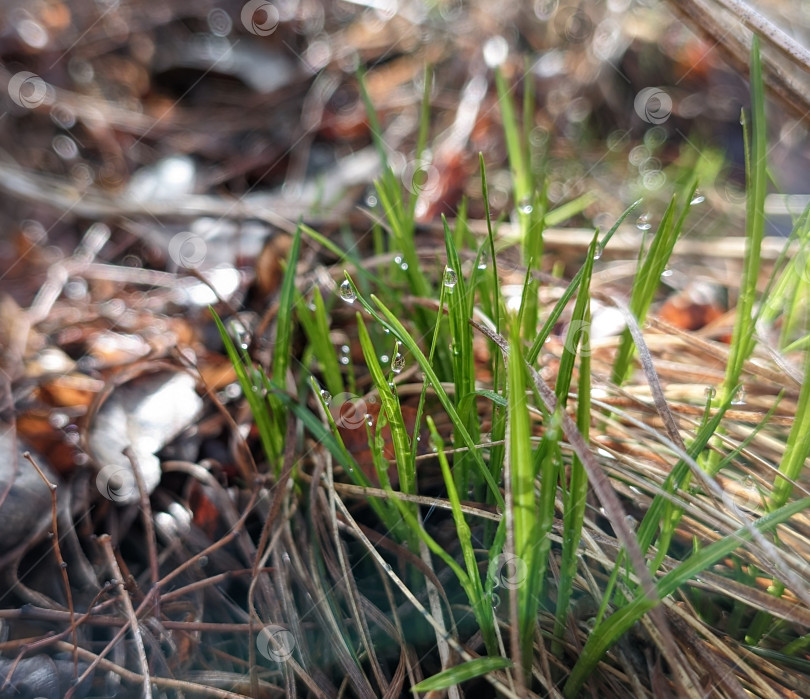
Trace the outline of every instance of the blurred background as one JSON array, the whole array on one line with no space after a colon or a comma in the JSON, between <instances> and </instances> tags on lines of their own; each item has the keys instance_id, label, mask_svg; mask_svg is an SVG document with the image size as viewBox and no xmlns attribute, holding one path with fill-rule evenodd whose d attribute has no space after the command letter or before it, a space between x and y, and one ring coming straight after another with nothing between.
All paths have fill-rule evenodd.
<instances>
[{"instance_id":1,"label":"blurred background","mask_svg":"<svg viewBox=\"0 0 810 699\"><path fill-rule=\"evenodd\" d=\"M470 195L470 217L483 218L477 154L483 152L489 171L491 205L496 215L514 209L492 70L499 65L520 104L529 80L536 102L528 117L536 171L546 173L549 204L558 205L587 193L593 199L574 223L605 228L638 196L667 200L682 169L699 165L702 195L710 201L698 235L738 235L744 173L740 109L748 104L746 76L727 62L723 44L711 43L674 17L665 3L634 0L577 3L550 1L491 3L388 0L361 2L306 0L194 1L41 0L5 3L0 25L0 185L6 194L0 207L2 289L27 306L40 284L18 257L31 245L47 258L72 253L90 223L104 220L115 243L104 254L131 267L169 268L186 260L171 259L169 243L178 232L186 232L184 257L194 258L197 238L206 243L205 266L242 265L255 257L268 232L267 221L253 225L235 210L239 201L293 222L301 214L330 228L361 207L374 207L370 184L378 171L365 110L358 91L357 72L363 70L393 163L407 187L419 189L418 217L425 223L455 211L463 195ZM807 194L808 154L805 123L779 103L771 109L771 166L778 193ZM810 11L805 3L772 3L770 18L800 38L807 35ZM430 149L417 164L413 160L427 63L433 66L430 90ZM776 230L790 228L783 199L770 205Z\"/></svg>"}]
</instances>

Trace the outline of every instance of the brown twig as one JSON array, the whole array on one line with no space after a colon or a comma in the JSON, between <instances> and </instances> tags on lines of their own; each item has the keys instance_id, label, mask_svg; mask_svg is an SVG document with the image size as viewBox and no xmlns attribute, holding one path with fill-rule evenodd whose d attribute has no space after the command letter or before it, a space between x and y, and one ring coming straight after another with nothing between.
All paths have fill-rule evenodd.
<instances>
[{"instance_id":1,"label":"brown twig","mask_svg":"<svg viewBox=\"0 0 810 699\"><path fill-rule=\"evenodd\" d=\"M140 509L145 532L148 559L152 586L156 585L159 578L159 569L157 544L149 494L146 489L136 455L129 444L122 452L129 459L139 492L140 500ZM155 614L159 617L159 608L156 608Z\"/></svg>"},{"instance_id":2,"label":"brown twig","mask_svg":"<svg viewBox=\"0 0 810 699\"><path fill-rule=\"evenodd\" d=\"M59 566L63 584L64 585L73 638L74 680L78 675L78 641L72 593L67 568L67 564L63 559L59 543L57 487L57 483L51 483L45 474L37 464L30 452L26 451L23 455L32 465L49 489L51 498L52 538L54 553Z\"/></svg>"},{"instance_id":3,"label":"brown twig","mask_svg":"<svg viewBox=\"0 0 810 699\"><path fill-rule=\"evenodd\" d=\"M111 573L121 593L121 597L135 641L142 673L143 696L147 699L152 699L152 685L148 661L137 617L128 592L123 582L123 577L119 568L111 542L111 537L107 534L102 534L98 539L106 558Z\"/></svg>"}]
</instances>

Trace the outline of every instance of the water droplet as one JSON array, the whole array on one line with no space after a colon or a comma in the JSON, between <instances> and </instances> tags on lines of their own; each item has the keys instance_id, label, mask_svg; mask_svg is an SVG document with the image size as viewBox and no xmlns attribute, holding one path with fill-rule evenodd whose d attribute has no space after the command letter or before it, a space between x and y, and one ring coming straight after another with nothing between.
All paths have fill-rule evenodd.
<instances>
[{"instance_id":1,"label":"water droplet","mask_svg":"<svg viewBox=\"0 0 810 699\"><path fill-rule=\"evenodd\" d=\"M716 389L713 387L706 387L705 392L705 396L709 399L714 399L714 398L716 394Z\"/></svg>"},{"instance_id":2,"label":"water droplet","mask_svg":"<svg viewBox=\"0 0 810 699\"><path fill-rule=\"evenodd\" d=\"M232 318L228 324L229 333L241 349L247 350L251 341L251 335L240 319L236 318Z\"/></svg>"},{"instance_id":3,"label":"water droplet","mask_svg":"<svg viewBox=\"0 0 810 699\"><path fill-rule=\"evenodd\" d=\"M52 411L49 417L49 421L50 425L56 429L61 429L67 426L70 421L68 416L66 413L58 411Z\"/></svg>"},{"instance_id":4,"label":"water droplet","mask_svg":"<svg viewBox=\"0 0 810 699\"><path fill-rule=\"evenodd\" d=\"M377 206L378 200L375 194L370 194L366 197L365 201L366 205L371 208Z\"/></svg>"},{"instance_id":5,"label":"water droplet","mask_svg":"<svg viewBox=\"0 0 810 699\"><path fill-rule=\"evenodd\" d=\"M599 260L601 257L603 253L603 247L600 243L596 248L594 252L594 260Z\"/></svg>"},{"instance_id":6,"label":"water droplet","mask_svg":"<svg viewBox=\"0 0 810 699\"><path fill-rule=\"evenodd\" d=\"M332 395L325 389L321 389L320 394L324 402L327 404L332 400Z\"/></svg>"},{"instance_id":7,"label":"water droplet","mask_svg":"<svg viewBox=\"0 0 810 699\"><path fill-rule=\"evenodd\" d=\"M740 386L735 393L732 399L730 404L736 406L745 405L746 401L746 392L744 386Z\"/></svg>"},{"instance_id":8,"label":"water droplet","mask_svg":"<svg viewBox=\"0 0 810 699\"><path fill-rule=\"evenodd\" d=\"M350 351L350 347L345 344L341 346L340 351L343 354L348 354Z\"/></svg>"},{"instance_id":9,"label":"water droplet","mask_svg":"<svg viewBox=\"0 0 810 699\"><path fill-rule=\"evenodd\" d=\"M695 205L705 202L705 196L698 191L696 191L689 205Z\"/></svg>"},{"instance_id":10,"label":"water droplet","mask_svg":"<svg viewBox=\"0 0 810 699\"><path fill-rule=\"evenodd\" d=\"M528 215L533 212L533 207L529 199L524 199L519 203L518 208L521 214Z\"/></svg>"},{"instance_id":11,"label":"water droplet","mask_svg":"<svg viewBox=\"0 0 810 699\"><path fill-rule=\"evenodd\" d=\"M662 278L666 278L672 276L673 272L670 268L666 267L665 268L662 272L661 275Z\"/></svg>"},{"instance_id":12,"label":"water droplet","mask_svg":"<svg viewBox=\"0 0 810 699\"><path fill-rule=\"evenodd\" d=\"M344 280L341 284L339 288L339 293L342 299L348 303L353 303L357 298L353 288L348 280Z\"/></svg>"},{"instance_id":13,"label":"water droplet","mask_svg":"<svg viewBox=\"0 0 810 699\"><path fill-rule=\"evenodd\" d=\"M383 329L383 331L386 335L390 333L390 329L389 328L384 326Z\"/></svg>"},{"instance_id":14,"label":"water droplet","mask_svg":"<svg viewBox=\"0 0 810 699\"><path fill-rule=\"evenodd\" d=\"M397 265L401 265L402 263L402 257L398 255L394 258L394 263Z\"/></svg>"},{"instance_id":15,"label":"water droplet","mask_svg":"<svg viewBox=\"0 0 810 699\"><path fill-rule=\"evenodd\" d=\"M646 213L639 216L636 222L636 227L640 230L645 231L650 230L652 226L649 220L649 214Z\"/></svg>"},{"instance_id":16,"label":"water droplet","mask_svg":"<svg viewBox=\"0 0 810 699\"><path fill-rule=\"evenodd\" d=\"M391 362L391 369L395 374L399 374L403 370L405 366L405 358L401 353L397 352Z\"/></svg>"},{"instance_id":17,"label":"water droplet","mask_svg":"<svg viewBox=\"0 0 810 699\"><path fill-rule=\"evenodd\" d=\"M480 254L477 266L478 270L483 270L487 269L488 264L489 254L485 249Z\"/></svg>"},{"instance_id":18,"label":"water droplet","mask_svg":"<svg viewBox=\"0 0 810 699\"><path fill-rule=\"evenodd\" d=\"M379 359L381 364L385 364L389 362L390 357L386 354L382 354Z\"/></svg>"},{"instance_id":19,"label":"water droplet","mask_svg":"<svg viewBox=\"0 0 810 699\"><path fill-rule=\"evenodd\" d=\"M407 271L409 267L408 263L406 262L402 262L400 266L401 270L403 271Z\"/></svg>"},{"instance_id":20,"label":"water droplet","mask_svg":"<svg viewBox=\"0 0 810 699\"><path fill-rule=\"evenodd\" d=\"M365 416L366 424L370 427L374 426L373 425L373 418L371 414L366 412Z\"/></svg>"},{"instance_id":21,"label":"water droplet","mask_svg":"<svg viewBox=\"0 0 810 699\"><path fill-rule=\"evenodd\" d=\"M449 267L446 267L444 273L443 282L445 287L452 292L456 285L458 280L455 270Z\"/></svg>"}]
</instances>

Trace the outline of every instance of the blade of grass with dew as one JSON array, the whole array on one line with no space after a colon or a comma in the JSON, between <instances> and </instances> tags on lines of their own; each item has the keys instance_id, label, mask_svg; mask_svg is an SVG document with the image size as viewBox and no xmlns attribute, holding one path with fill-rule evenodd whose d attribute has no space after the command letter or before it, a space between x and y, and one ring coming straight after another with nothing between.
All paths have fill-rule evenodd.
<instances>
[{"instance_id":1,"label":"blade of grass with dew","mask_svg":"<svg viewBox=\"0 0 810 699\"><path fill-rule=\"evenodd\" d=\"M767 186L767 141L764 88L759 50L759 38L755 35L752 40L750 78L753 120L750 147L748 141L747 121L743 115L743 121L747 179L746 208L746 248L741 286L735 314L735 318L725 376L717 400L722 403L739 384L745 361L749 358L754 348L756 334L753 316L761 265L761 249L765 226L765 214L764 209ZM710 475L715 475L721 454L712 450L704 462L705 468Z\"/></svg>"},{"instance_id":2,"label":"blade of grass with dew","mask_svg":"<svg viewBox=\"0 0 810 699\"><path fill-rule=\"evenodd\" d=\"M329 425L328 430L310 410L293 399L285 393L278 391L277 395L286 408L296 416L317 442L323 444L334 458L344 469L355 484L364 487L371 485L358 463L346 448L330 410L319 389L314 377L310 377L310 385L316 398L323 408ZM387 500L370 496L368 502L380 520L399 541L406 541L406 533L396 507Z\"/></svg>"},{"instance_id":3,"label":"blade of grass with dew","mask_svg":"<svg viewBox=\"0 0 810 699\"><path fill-rule=\"evenodd\" d=\"M555 615L555 621L552 645L552 652L560 658L565 650L561 640L564 636L578 563L578 554L587 503L588 483L587 472L578 455L573 454L570 476L567 491L564 487L563 537ZM581 340L577 406L577 426L583 438L588 442L591 419L591 367L589 333L585 333ZM587 304L581 321L588 327L591 319L589 308ZM590 283L590 270L586 270L583 280L583 288L588 290ZM589 254L592 268L594 248Z\"/></svg>"},{"instance_id":4,"label":"blade of grass with dew","mask_svg":"<svg viewBox=\"0 0 810 699\"><path fill-rule=\"evenodd\" d=\"M549 315L527 354L527 361L531 364L535 363L546 340L570 300L574 295L579 287L584 273L584 265L576 274L571 281L562 296ZM642 200L637 200L624 211L613 226L600 241L596 248L595 259L599 257L607 244L626 217L640 204Z\"/></svg>"},{"instance_id":5,"label":"blade of grass with dew","mask_svg":"<svg viewBox=\"0 0 810 699\"><path fill-rule=\"evenodd\" d=\"M370 336L360 313L356 313L358 335L363 354L374 384L378 392L383 410L388 421L391 433L398 473L402 492L409 494L415 494L415 476L411 468L410 442L398 398L388 383L380 365Z\"/></svg>"},{"instance_id":6,"label":"blade of grass with dew","mask_svg":"<svg viewBox=\"0 0 810 699\"><path fill-rule=\"evenodd\" d=\"M382 175L375 183L379 201L391 230L395 245L400 249L404 260L407 265L406 274L411 293L419 297L428 298L432 296L431 286L424 273L417 254L414 241L415 223L413 213L404 200L401 183L397 179L389 163L377 114L369 97L362 71L358 69L358 81L361 97L366 108L373 140L378 151L383 168ZM414 311L414 318L421 335L426 335L432 327L432 322L424 308L418 306ZM447 351L440 346L436 356L441 376L450 377L450 359Z\"/></svg>"},{"instance_id":7,"label":"blade of grass with dew","mask_svg":"<svg viewBox=\"0 0 810 699\"><path fill-rule=\"evenodd\" d=\"M543 254L543 236L546 223L545 216L547 205L545 194L545 187L539 190L532 164L531 137L536 107L534 76L527 59L524 69L523 115L522 120L523 129L521 146L524 154L522 161L530 187L527 199L516 198L518 214L527 216L528 220L523 248L524 261L534 260L539 272ZM537 326L530 323L536 319L537 297L532 295L533 305L524 316L527 326L533 334Z\"/></svg>"},{"instance_id":8,"label":"blade of grass with dew","mask_svg":"<svg viewBox=\"0 0 810 699\"><path fill-rule=\"evenodd\" d=\"M427 416L427 422L433 444L436 448L438 458L449 500L456 531L472 593L470 600L488 652L497 653L498 648L493 607L488 603L480 577L476 555L472 540L472 533L463 513L457 488L444 449L444 445L431 416Z\"/></svg>"},{"instance_id":9,"label":"blade of grass with dew","mask_svg":"<svg viewBox=\"0 0 810 699\"><path fill-rule=\"evenodd\" d=\"M330 394L336 395L343 391L343 381L335 349L330 337L330 330L323 299L317 285L313 290L313 299L311 311L306 305L303 298L299 294L296 303L299 310L298 317L313 353L319 364L326 387Z\"/></svg>"},{"instance_id":10,"label":"blade of grass with dew","mask_svg":"<svg viewBox=\"0 0 810 699\"><path fill-rule=\"evenodd\" d=\"M751 538L751 531L746 527L742 527L729 535L705 547L659 579L656 585L657 599L650 599L643 592L604 621L600 627L592 631L564 687L564 696L569 697L578 696L585 682L607 650L648 611L660 603L661 599L672 594L682 585L730 554ZM810 498L804 498L784 506L753 522L753 526L761 533L766 533L810 506Z\"/></svg>"},{"instance_id":11,"label":"blade of grass with dew","mask_svg":"<svg viewBox=\"0 0 810 699\"><path fill-rule=\"evenodd\" d=\"M460 417L455 409L454 403L447 394L431 364L427 359L412 336L393 313L374 295L370 296L377 308L372 307L362 296L358 294L357 299L361 304L378 322L387 327L391 332L408 350L416 360L426 377L434 389L435 393L448 415L453 424L460 427L459 431L464 446L468 448L474 457L474 462L493 493L496 503L503 508L503 500L497 484L489 472L476 444L471 438L464 427ZM345 273L346 278L357 295L357 288L349 274Z\"/></svg>"},{"instance_id":12,"label":"blade of grass with dew","mask_svg":"<svg viewBox=\"0 0 810 699\"><path fill-rule=\"evenodd\" d=\"M422 692L441 691L494 671L508 668L512 666L512 661L502 657L483 657L462 663L452 668L443 671L414 685L411 689L415 692Z\"/></svg>"},{"instance_id":13,"label":"blade of grass with dew","mask_svg":"<svg viewBox=\"0 0 810 699\"><path fill-rule=\"evenodd\" d=\"M281 452L281 447L283 440L283 435L278 435L267 405L262 397L264 390L264 382L261 377L262 371L254 367L252 361L245 351L241 357L230 336L214 308L209 305L209 310L213 317L243 393L247 401L258 430L261 442L268 464L272 467Z\"/></svg>"},{"instance_id":14,"label":"blade of grass with dew","mask_svg":"<svg viewBox=\"0 0 810 699\"><path fill-rule=\"evenodd\" d=\"M520 202L528 201L532 193L532 178L524 156L524 151L517 122L516 112L510 89L500 70L496 68L495 73L495 80L499 104L502 116L504 133L514 189L515 204L519 207ZM524 239L528 228L529 216L519 211L519 219Z\"/></svg>"},{"instance_id":15,"label":"blade of grass with dew","mask_svg":"<svg viewBox=\"0 0 810 699\"><path fill-rule=\"evenodd\" d=\"M677 196L673 195L643 262L634 279L629 306L630 310L642 326L644 322L648 309L660 284L661 275L665 270L690 208L698 184L693 179L686 189L685 201L679 216L675 219L675 213ZM635 347L630 331L627 327L622 334L619 348L613 366L611 381L617 385L623 384L630 372Z\"/></svg>"},{"instance_id":16,"label":"blade of grass with dew","mask_svg":"<svg viewBox=\"0 0 810 699\"><path fill-rule=\"evenodd\" d=\"M479 423L475 401L462 402L464 398L474 392L476 370L474 361L472 329L470 325L472 293L464 277L460 258L446 218L442 214L447 260L443 281L447 306L452 348L451 355L456 405L463 427L476 444L479 440ZM464 493L468 492L472 457L462 453L455 456L454 467L457 487ZM475 482L476 493L483 494L485 489L480 482ZM454 437L454 445L458 446L461 441L461 434L456 430Z\"/></svg>"},{"instance_id":17,"label":"blade of grass with dew","mask_svg":"<svg viewBox=\"0 0 810 699\"><path fill-rule=\"evenodd\" d=\"M536 206L534 180L530 166L530 156L527 145L523 143L521 131L518 125L515 105L510 88L500 70L496 68L495 73L496 88L502 117L505 140L512 178L514 199L519 227L519 236L524 260L528 260L537 252L541 253L534 258L539 263L542 253L542 237L544 224L543 213L540 206Z\"/></svg>"},{"instance_id":18,"label":"blade of grass with dew","mask_svg":"<svg viewBox=\"0 0 810 699\"><path fill-rule=\"evenodd\" d=\"M421 164L421 160L427 143L430 120L430 97L433 75L432 68L429 64L425 66L424 75L424 86L420 112L419 127L415 152L415 156L416 162ZM414 220L415 210L418 198L415 193L410 199L408 204L410 220Z\"/></svg>"}]
</instances>

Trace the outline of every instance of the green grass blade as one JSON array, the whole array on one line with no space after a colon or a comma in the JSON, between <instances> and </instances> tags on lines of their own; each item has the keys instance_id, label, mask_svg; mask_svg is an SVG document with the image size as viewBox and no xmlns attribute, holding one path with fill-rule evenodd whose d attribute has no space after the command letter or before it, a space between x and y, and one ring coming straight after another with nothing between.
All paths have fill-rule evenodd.
<instances>
[{"instance_id":1,"label":"green grass blade","mask_svg":"<svg viewBox=\"0 0 810 699\"><path fill-rule=\"evenodd\" d=\"M511 518L514 546L514 554L529 572L527 579L533 578L533 572L536 567L535 556L537 545L541 539L538 524L538 505L535 498L535 472L531 446L531 426L528 408L526 371L522 351L522 344L519 319L512 315L509 326L509 360L507 366L507 482L510 486L511 502L505 514ZM529 676L531 671L532 642L537 624L537 598L529 595L529 586L524 584L517 587L518 611L518 622L523 670Z\"/></svg>"},{"instance_id":2,"label":"green grass blade","mask_svg":"<svg viewBox=\"0 0 810 699\"><path fill-rule=\"evenodd\" d=\"M471 309L472 293L462 273L462 264L446 218L442 216L447 258L447 266L444 273L444 294L447 304L452 348L451 353L456 405L464 427L476 444L479 440L479 424L475 401L463 401L466 396L474 394L476 369L474 361L472 329L469 323ZM467 493L471 460L468 454L459 454L456 458L454 471L457 485L462 492ZM459 445L462 436L457 432L454 442ZM477 483L476 491L484 491Z\"/></svg>"},{"instance_id":3,"label":"green grass blade","mask_svg":"<svg viewBox=\"0 0 810 699\"><path fill-rule=\"evenodd\" d=\"M631 602L618 610L590 635L564 687L565 697L577 697L585 682L607 650L644 614L658 604L660 599L675 592L679 587L737 549L744 542L750 540L752 534L746 526L698 551L662 578L656 584L657 600L652 600L642 593ZM753 526L761 533L772 531L776 526L810 506L810 498L803 498L779 509L754 522Z\"/></svg>"},{"instance_id":4,"label":"green grass blade","mask_svg":"<svg viewBox=\"0 0 810 699\"><path fill-rule=\"evenodd\" d=\"M481 580L470 528L465 519L455 482L444 449L444 445L432 418L428 415L427 420L433 444L436 448L441 470L451 507L454 522L469 582L469 588L472 595L470 602L480 626L487 651L496 654L498 647L493 606L488 603Z\"/></svg>"},{"instance_id":5,"label":"green grass blade","mask_svg":"<svg viewBox=\"0 0 810 699\"><path fill-rule=\"evenodd\" d=\"M481 657L461 664L457 666L443 671L414 685L411 691L418 692L440 691L491 672L511 667L511 661L502 657Z\"/></svg>"},{"instance_id":6,"label":"green grass blade","mask_svg":"<svg viewBox=\"0 0 810 699\"><path fill-rule=\"evenodd\" d=\"M415 476L411 467L410 441L406 428L399 401L384 375L369 334L361 315L357 312L356 316L359 339L366 363L375 386L379 394L383 411L389 423L400 482L400 487L403 493L415 494Z\"/></svg>"},{"instance_id":7,"label":"green grass blade","mask_svg":"<svg viewBox=\"0 0 810 699\"><path fill-rule=\"evenodd\" d=\"M563 645L558 639L563 639L578 562L578 554L587 503L588 484L587 473L579 457L574 453L566 497L564 499L563 528L563 541L555 615L554 638L552 649L556 655L561 656L563 652ZM584 333L581 344L577 410L577 426L584 439L588 441L591 419L591 367L589 335ZM590 322L590 312L587 306L581 321L587 324ZM587 271L583 284L589 285L591 272Z\"/></svg>"},{"instance_id":8,"label":"green grass blade","mask_svg":"<svg viewBox=\"0 0 810 699\"><path fill-rule=\"evenodd\" d=\"M224 344L228 356L234 368L240 386L249 406L258 430L265 456L269 465L274 464L280 454L284 436L278 434L267 405L263 397L265 388L261 370L254 367L246 352L240 356L228 332L213 307L208 306Z\"/></svg>"},{"instance_id":9,"label":"green grass blade","mask_svg":"<svg viewBox=\"0 0 810 699\"><path fill-rule=\"evenodd\" d=\"M597 200L596 195L591 192L587 192L578 197L549 211L545 215L544 220L545 226L556 226L583 212L589 206Z\"/></svg>"},{"instance_id":10,"label":"green grass blade","mask_svg":"<svg viewBox=\"0 0 810 699\"><path fill-rule=\"evenodd\" d=\"M754 348L756 336L754 314L761 263L761 249L765 226L765 200L767 189L767 141L764 88L759 50L759 38L755 35L752 42L750 80L753 117L751 147L746 136L745 143L747 182L746 213L746 249L742 281L735 314L735 319L725 377L717 397L718 402L722 402L735 391L739 383L745 361L749 358ZM716 473L720 457L719 453L711 452L706 462L706 469L712 476ZM747 133L747 122L743 115L744 133Z\"/></svg>"},{"instance_id":11,"label":"green grass blade","mask_svg":"<svg viewBox=\"0 0 810 699\"><path fill-rule=\"evenodd\" d=\"M775 508L780 507L786 503L793 489L793 484L799 477L807 459L810 454L810 350L805 350L804 380L800 391L795 418L788 437L784 453L779 468L780 476L775 479L773 493L771 497L771 506Z\"/></svg>"},{"instance_id":12,"label":"green grass blade","mask_svg":"<svg viewBox=\"0 0 810 699\"><path fill-rule=\"evenodd\" d=\"M518 125L514 102L512 98L510 89L500 70L495 69L495 78L498 97L502 118L508 157L512 173L512 180L514 184L515 205L530 199L532 191L531 176L527 165ZM528 221L528 216L519 212L522 228Z\"/></svg>"},{"instance_id":13,"label":"green grass blade","mask_svg":"<svg viewBox=\"0 0 810 699\"><path fill-rule=\"evenodd\" d=\"M548 317L542 328L534 340L530 349L527 354L527 361L531 364L535 363L550 332L562 314L567 304L580 286L584 272L584 265L577 273L571 281L560 299ZM637 208L642 200L637 200L626 209L608 232L600 241L597 247L597 257L601 253L618 228L630 213Z\"/></svg>"},{"instance_id":14,"label":"green grass blade","mask_svg":"<svg viewBox=\"0 0 810 699\"><path fill-rule=\"evenodd\" d=\"M343 381L335 348L330 338L330 330L324 302L317 285L313 290L313 311L306 307L302 297L297 298L298 316L313 353L319 364L327 390L334 396L344 391Z\"/></svg>"},{"instance_id":15,"label":"green grass blade","mask_svg":"<svg viewBox=\"0 0 810 699\"><path fill-rule=\"evenodd\" d=\"M445 391L439 378L431 365L412 336L393 313L375 295L370 296L378 309L373 307L358 294L357 299L366 310L382 324L388 327L391 332L407 349L418 363L428 381L433 387L437 397L446 411L453 424L459 428L459 432L464 446L468 448L474 459L474 463L489 487L497 504L502 507L504 503L497 484L491 476L476 444L465 429L452 401ZM350 276L346 273L346 277L357 295L357 288Z\"/></svg>"},{"instance_id":16,"label":"green grass blade","mask_svg":"<svg viewBox=\"0 0 810 699\"><path fill-rule=\"evenodd\" d=\"M566 405L574 368L581 341L587 344L589 333L589 324L586 319L588 313L590 298L590 284L598 240L598 233L593 239L588 250L578 291L577 298L569 325L560 362L555 389L557 399L562 407Z\"/></svg>"},{"instance_id":17,"label":"green grass blade","mask_svg":"<svg viewBox=\"0 0 810 699\"><path fill-rule=\"evenodd\" d=\"M643 325L649 307L660 284L661 275L665 270L690 208L697 184L694 180L686 187L683 207L679 215L675 219L676 201L677 197L673 196L646 255L634 280L629 307L639 324ZM626 380L630 370L635 347L629 328L623 332L610 379L619 386Z\"/></svg>"}]
</instances>

